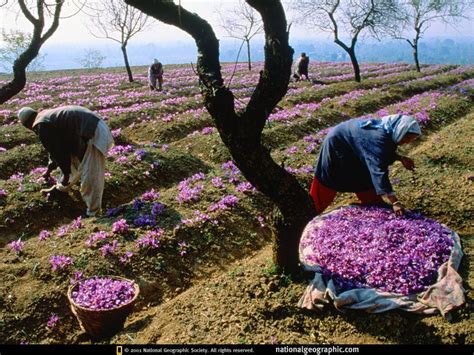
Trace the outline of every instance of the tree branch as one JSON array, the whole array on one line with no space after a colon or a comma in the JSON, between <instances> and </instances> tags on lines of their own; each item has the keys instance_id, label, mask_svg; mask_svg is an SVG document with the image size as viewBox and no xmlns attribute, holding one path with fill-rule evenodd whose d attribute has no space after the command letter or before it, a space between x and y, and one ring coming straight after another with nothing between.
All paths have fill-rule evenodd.
<instances>
[{"instance_id":1,"label":"tree branch","mask_svg":"<svg viewBox=\"0 0 474 355\"><path fill-rule=\"evenodd\" d=\"M29 21L34 25L35 25L38 23L38 19L35 18L29 10L26 5L24 1L25 0L18 0L19 4L20 7L22 12Z\"/></svg>"}]
</instances>

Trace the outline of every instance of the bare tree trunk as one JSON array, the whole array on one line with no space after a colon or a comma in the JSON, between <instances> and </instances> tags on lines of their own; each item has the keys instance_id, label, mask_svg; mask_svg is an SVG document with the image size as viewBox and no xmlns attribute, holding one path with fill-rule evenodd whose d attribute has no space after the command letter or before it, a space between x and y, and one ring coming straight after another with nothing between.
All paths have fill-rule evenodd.
<instances>
[{"instance_id":1,"label":"bare tree trunk","mask_svg":"<svg viewBox=\"0 0 474 355\"><path fill-rule=\"evenodd\" d=\"M413 52L414 61L415 63L417 72L421 72L421 68L419 60L418 43L420 38L421 28L417 25L415 25L415 32L416 34L414 40L413 38L413 42L409 41L407 42L412 46Z\"/></svg>"},{"instance_id":2,"label":"bare tree trunk","mask_svg":"<svg viewBox=\"0 0 474 355\"><path fill-rule=\"evenodd\" d=\"M32 39L30 44L26 50L14 61L13 70L13 79L8 83L0 88L0 104L4 103L17 94L25 87L26 83L26 69L29 64L35 59L38 54L41 47L41 39L39 34L42 30L38 29Z\"/></svg>"},{"instance_id":3,"label":"bare tree trunk","mask_svg":"<svg viewBox=\"0 0 474 355\"><path fill-rule=\"evenodd\" d=\"M26 68L31 61L37 56L37 51L35 55L34 51L29 52L27 51L21 55L21 57L15 60L13 68L13 74L14 76L12 80L2 87L0 89L0 104L4 103L13 97L21 91L25 87L26 83Z\"/></svg>"},{"instance_id":4,"label":"bare tree trunk","mask_svg":"<svg viewBox=\"0 0 474 355\"><path fill-rule=\"evenodd\" d=\"M55 8L53 17L53 21L49 29L43 34L44 24L44 3L40 1L37 2L38 14L38 18L36 18L30 13L25 4L24 0L19 0L18 2L23 13L29 21L33 24L34 28L31 41L28 47L15 61L13 67L13 79L8 83L0 88L0 104L4 103L17 94L26 86L26 68L36 57L45 41L50 38L57 29L59 25L59 20L63 2L62 0L55 0Z\"/></svg>"},{"instance_id":5,"label":"bare tree trunk","mask_svg":"<svg viewBox=\"0 0 474 355\"><path fill-rule=\"evenodd\" d=\"M355 49L353 48L351 48L348 52L349 55L351 60L354 72L354 80L357 82L361 82L361 80L360 67L355 53Z\"/></svg>"},{"instance_id":6,"label":"bare tree trunk","mask_svg":"<svg viewBox=\"0 0 474 355\"><path fill-rule=\"evenodd\" d=\"M123 55L125 65L128 76L129 82L134 82L132 72L129 64L127 52L126 48L126 44L125 44L121 46L121 48Z\"/></svg>"},{"instance_id":7,"label":"bare tree trunk","mask_svg":"<svg viewBox=\"0 0 474 355\"><path fill-rule=\"evenodd\" d=\"M417 42L413 47L413 55L416 67L417 72L421 72L421 69L418 56L418 47Z\"/></svg>"},{"instance_id":8,"label":"bare tree trunk","mask_svg":"<svg viewBox=\"0 0 474 355\"><path fill-rule=\"evenodd\" d=\"M248 64L248 70L250 71L252 70L251 61L251 57L250 44L250 40L246 39L247 48Z\"/></svg>"}]
</instances>

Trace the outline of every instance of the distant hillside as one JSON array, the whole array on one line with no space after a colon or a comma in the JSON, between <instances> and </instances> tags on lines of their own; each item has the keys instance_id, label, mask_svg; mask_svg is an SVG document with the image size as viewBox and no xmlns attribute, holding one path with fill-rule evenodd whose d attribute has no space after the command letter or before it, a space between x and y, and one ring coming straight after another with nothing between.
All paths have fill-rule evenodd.
<instances>
[{"instance_id":1,"label":"distant hillside","mask_svg":"<svg viewBox=\"0 0 474 355\"><path fill-rule=\"evenodd\" d=\"M103 67L123 66L122 54L119 47L106 41L100 47L96 44L89 46L84 44L56 45L45 45L42 53L46 54L44 65L45 70L80 68L79 60L87 49L96 49L101 51L106 58L103 63ZM474 64L474 38L466 37L454 39L447 38L423 39L420 43L420 59L422 63L431 64ZM128 51L131 65L145 65L152 62L155 57L165 64L178 64L195 62L197 53L194 43L190 41L178 41L171 43L153 43L129 44ZM412 62L411 48L406 42L390 40L379 42L370 40L360 42L357 46L357 54L360 62ZM313 61L349 61L347 54L338 46L329 40L295 40L290 43L295 50L295 57L301 52L307 52ZM235 62L240 43L229 40L221 40L221 62ZM263 60L263 40L255 40L252 44L252 60L259 61ZM246 56L242 53L239 61L246 61Z\"/></svg>"}]
</instances>

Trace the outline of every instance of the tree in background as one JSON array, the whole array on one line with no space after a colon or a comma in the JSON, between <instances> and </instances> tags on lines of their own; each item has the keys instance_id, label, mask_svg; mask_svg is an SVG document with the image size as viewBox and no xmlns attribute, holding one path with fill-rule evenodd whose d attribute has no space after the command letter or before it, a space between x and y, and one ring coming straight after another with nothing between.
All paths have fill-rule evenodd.
<instances>
[{"instance_id":1,"label":"tree in background","mask_svg":"<svg viewBox=\"0 0 474 355\"><path fill-rule=\"evenodd\" d=\"M236 111L235 98L231 90L224 84L219 58L219 43L211 26L199 16L168 0L125 0L131 5L161 21L184 30L194 38L198 49L197 68L201 92L204 98L204 103L235 163L247 180L275 203L281 213L276 218L275 228L274 263L286 272L294 273L298 271L298 250L299 240L305 226L316 214L313 201L304 187L300 185L296 178L273 160L268 149L262 145L261 137L264 126L271 112L287 92L291 71L293 50L289 45L285 13L279 0L247 0L247 4L257 10L263 20L265 35L265 63L254 91L245 109Z\"/></svg>"},{"instance_id":2,"label":"tree in background","mask_svg":"<svg viewBox=\"0 0 474 355\"><path fill-rule=\"evenodd\" d=\"M58 29L61 11L64 0L47 1L45 0L37 0L35 6L30 6L23 0L18 0L18 4L23 14L33 26L33 32L30 40L25 50L14 60L13 69L13 79L5 85L0 88L0 104L5 102L20 92L26 86L26 69L31 62L38 56L41 47L53 34ZM46 21L49 16L52 19L49 27L45 29L46 25Z\"/></svg>"},{"instance_id":3,"label":"tree in background","mask_svg":"<svg viewBox=\"0 0 474 355\"><path fill-rule=\"evenodd\" d=\"M99 68L103 65L102 64L106 57L107 56L103 55L101 51L94 49L87 49L86 51L85 49L83 56L81 57L77 60L82 67L85 68L90 69Z\"/></svg>"},{"instance_id":4,"label":"tree in background","mask_svg":"<svg viewBox=\"0 0 474 355\"><path fill-rule=\"evenodd\" d=\"M448 24L456 19L467 18L465 15L468 9L472 7L473 1L457 0L405 0L400 3L399 11L397 17L401 26L396 26L389 31L393 38L405 40L409 43L413 51L413 56L417 71L420 72L421 70L419 59L419 50L418 45L420 40L433 21L442 21ZM409 38L409 35L403 35L409 31L413 34L413 38Z\"/></svg>"},{"instance_id":5,"label":"tree in background","mask_svg":"<svg viewBox=\"0 0 474 355\"><path fill-rule=\"evenodd\" d=\"M242 44L246 43L247 50L248 66L249 72L251 69L251 56L250 41L257 35L263 33L263 24L257 12L253 8L246 4L243 0L239 0L237 6L230 10L226 9L225 12L220 9L215 10L219 16L221 25L229 37L242 40Z\"/></svg>"},{"instance_id":6,"label":"tree in background","mask_svg":"<svg viewBox=\"0 0 474 355\"><path fill-rule=\"evenodd\" d=\"M9 72L12 68L15 61L23 52L25 52L32 40L32 35L28 33L18 30L11 30L10 32L2 31L2 38L5 45L0 48L0 67ZM26 69L28 71L35 71L42 70L45 55L38 54L36 58L30 62Z\"/></svg>"},{"instance_id":7,"label":"tree in background","mask_svg":"<svg viewBox=\"0 0 474 355\"><path fill-rule=\"evenodd\" d=\"M356 54L356 45L360 37L366 34L370 34L377 38L384 30L389 25L392 29L397 7L396 0L293 0L293 9L299 14L302 21L311 27L332 33L334 42L346 51L351 60L354 72L354 80L360 83L361 79L360 69ZM348 41L342 39L346 37Z\"/></svg>"},{"instance_id":8,"label":"tree in background","mask_svg":"<svg viewBox=\"0 0 474 355\"><path fill-rule=\"evenodd\" d=\"M92 35L98 38L105 38L116 42L120 44L126 69L128 76L129 82L133 82L133 77L128 58L127 50L127 46L131 38L140 32L147 28L148 16L133 7L128 5L121 0L109 0L98 3L96 6L95 12L92 18L92 25L97 32L91 31Z\"/></svg>"}]
</instances>

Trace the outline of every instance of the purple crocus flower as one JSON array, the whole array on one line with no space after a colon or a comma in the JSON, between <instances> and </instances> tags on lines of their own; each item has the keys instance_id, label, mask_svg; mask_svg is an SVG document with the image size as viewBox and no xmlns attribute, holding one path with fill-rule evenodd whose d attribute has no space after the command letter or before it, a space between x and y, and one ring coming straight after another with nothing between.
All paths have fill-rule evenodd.
<instances>
[{"instance_id":1,"label":"purple crocus flower","mask_svg":"<svg viewBox=\"0 0 474 355\"><path fill-rule=\"evenodd\" d=\"M159 192L157 192L153 189L152 189L142 194L141 199L143 201L148 201L146 202L153 201L159 198L160 196Z\"/></svg>"},{"instance_id":2,"label":"purple crocus flower","mask_svg":"<svg viewBox=\"0 0 474 355\"><path fill-rule=\"evenodd\" d=\"M25 245L25 242L21 241L21 238L18 238L20 239L11 242L6 245L12 250L19 254L21 253Z\"/></svg>"},{"instance_id":3,"label":"purple crocus flower","mask_svg":"<svg viewBox=\"0 0 474 355\"><path fill-rule=\"evenodd\" d=\"M52 233L47 230L42 230L39 234L38 239L41 241L43 241L51 237L52 235Z\"/></svg>"},{"instance_id":4,"label":"purple crocus flower","mask_svg":"<svg viewBox=\"0 0 474 355\"><path fill-rule=\"evenodd\" d=\"M159 239L163 234L165 232L161 229L157 229L157 230L150 231L143 237L138 239L136 242L137 247L141 249L147 248L150 249L154 249L159 248L160 244Z\"/></svg>"},{"instance_id":5,"label":"purple crocus flower","mask_svg":"<svg viewBox=\"0 0 474 355\"><path fill-rule=\"evenodd\" d=\"M47 327L51 329L55 328L56 327L59 320L59 317L55 314L53 312L47 322Z\"/></svg>"},{"instance_id":6,"label":"purple crocus flower","mask_svg":"<svg viewBox=\"0 0 474 355\"><path fill-rule=\"evenodd\" d=\"M112 232L115 234L127 234L129 230L129 225L128 225L126 220L125 219L121 219L112 224Z\"/></svg>"},{"instance_id":7,"label":"purple crocus flower","mask_svg":"<svg viewBox=\"0 0 474 355\"><path fill-rule=\"evenodd\" d=\"M67 269L69 266L73 264L73 259L64 255L53 255L49 260L50 263L52 267L52 271L63 270Z\"/></svg>"}]
</instances>

